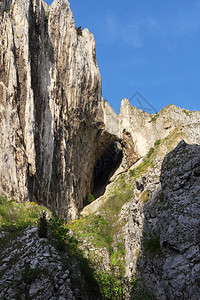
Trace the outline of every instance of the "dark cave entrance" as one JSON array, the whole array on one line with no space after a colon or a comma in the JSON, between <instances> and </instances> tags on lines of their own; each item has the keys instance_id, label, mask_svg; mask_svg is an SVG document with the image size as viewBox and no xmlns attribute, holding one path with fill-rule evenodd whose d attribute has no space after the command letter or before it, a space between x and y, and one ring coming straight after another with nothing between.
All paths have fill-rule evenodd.
<instances>
[{"instance_id":1,"label":"dark cave entrance","mask_svg":"<svg viewBox=\"0 0 200 300\"><path fill-rule=\"evenodd\" d=\"M97 198L103 195L105 191L106 187L109 182L109 180L115 172L119 167L122 161L123 155L123 153L119 143L115 142L110 145L110 146L106 147L105 151L103 155L97 159L94 169L94 173L93 192L94 197Z\"/></svg>"}]
</instances>

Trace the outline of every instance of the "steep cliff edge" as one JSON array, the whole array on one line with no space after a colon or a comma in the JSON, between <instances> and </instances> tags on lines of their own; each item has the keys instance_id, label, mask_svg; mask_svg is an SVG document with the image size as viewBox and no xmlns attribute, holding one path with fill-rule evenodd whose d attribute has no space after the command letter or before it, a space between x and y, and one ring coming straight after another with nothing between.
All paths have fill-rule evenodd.
<instances>
[{"instance_id":1,"label":"steep cliff edge","mask_svg":"<svg viewBox=\"0 0 200 300\"><path fill-rule=\"evenodd\" d=\"M115 139L111 134L105 132L101 84L101 79L96 60L94 36L86 29L82 30L82 35L78 36L68 0L55 0L49 8L42 0L14 0L12 1L1 1L0 25L1 29L0 46L0 128L1 132L0 143L1 147L0 168L0 194L5 194L19 201L33 200L46 205L59 214L70 219L77 216L79 209L83 207L83 200L92 189L93 181L93 171L96 160Z\"/></svg>"}]
</instances>

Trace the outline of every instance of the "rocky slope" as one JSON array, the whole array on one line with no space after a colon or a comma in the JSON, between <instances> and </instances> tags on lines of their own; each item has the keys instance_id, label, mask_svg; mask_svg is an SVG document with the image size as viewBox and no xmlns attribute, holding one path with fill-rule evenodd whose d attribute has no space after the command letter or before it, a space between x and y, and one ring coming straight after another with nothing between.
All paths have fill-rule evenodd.
<instances>
[{"instance_id":1,"label":"rocky slope","mask_svg":"<svg viewBox=\"0 0 200 300\"><path fill-rule=\"evenodd\" d=\"M132 115L140 114L150 121L150 125L155 128L156 138L165 137L162 140L158 139L145 157L128 171L113 177L113 181L109 184L104 195L82 210L82 219L72 224L72 228L79 239L83 248L84 240L90 245L91 253L87 255L95 260L104 257L104 261L100 260L103 268L107 267L116 276L123 276L123 271L130 279L134 276L140 278L156 299L198 299L200 293L199 282L199 243L198 239L199 199L199 157L200 131L199 112L186 112L174 106L170 106L164 109L157 115L157 119L152 123L150 115L132 108ZM165 129L161 125L161 119L168 120L168 125L171 129L169 134L164 137ZM100 216L105 222L100 231L93 228ZM145 118L140 118L138 123L145 124ZM100 246L96 242L104 238ZM160 128L162 130L156 132L156 128ZM148 139L145 143L152 143ZM143 130L142 125L139 130ZM94 234L99 234L98 238Z\"/></svg>"},{"instance_id":2,"label":"rocky slope","mask_svg":"<svg viewBox=\"0 0 200 300\"><path fill-rule=\"evenodd\" d=\"M127 275L136 274L142 277L145 283L153 292L157 299L198 299L200 293L199 280L199 273L200 263L198 232L200 207L199 198L199 166L200 162L199 157L200 146L196 144L190 145L182 141L178 145L173 151L167 154L163 162L157 160L155 166L143 174L136 181L136 187L134 197L130 204L130 217L125 230L126 250L126 265ZM160 171L161 169L161 179L159 180Z\"/></svg>"},{"instance_id":3,"label":"rocky slope","mask_svg":"<svg viewBox=\"0 0 200 300\"><path fill-rule=\"evenodd\" d=\"M39 239L37 233L37 227L29 227L16 238L10 241L1 253L1 272L3 275L0 280L1 289L0 294L0 299L57 299L76 299L71 287L68 269L63 269L62 259L57 251L54 247L49 245L45 239Z\"/></svg>"}]
</instances>

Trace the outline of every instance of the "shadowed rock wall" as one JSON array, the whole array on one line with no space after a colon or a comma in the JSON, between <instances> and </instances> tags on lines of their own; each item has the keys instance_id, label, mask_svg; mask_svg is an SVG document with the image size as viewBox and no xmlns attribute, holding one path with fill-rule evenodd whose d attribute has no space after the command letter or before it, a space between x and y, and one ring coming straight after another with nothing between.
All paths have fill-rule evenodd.
<instances>
[{"instance_id":1,"label":"shadowed rock wall","mask_svg":"<svg viewBox=\"0 0 200 300\"><path fill-rule=\"evenodd\" d=\"M1 34L0 41L0 128L1 132L0 181L0 193L8 195L20 201L31 200L43 203L64 217L74 218L83 204L83 199L91 189L94 164L96 160L102 153L101 143L109 145L114 137L104 133L101 79L96 60L94 36L85 28L82 32L82 36L78 36L76 31L73 17L68 0L55 0L49 8L42 0L17 0L8 2L2 0L0 19Z\"/></svg>"}]
</instances>

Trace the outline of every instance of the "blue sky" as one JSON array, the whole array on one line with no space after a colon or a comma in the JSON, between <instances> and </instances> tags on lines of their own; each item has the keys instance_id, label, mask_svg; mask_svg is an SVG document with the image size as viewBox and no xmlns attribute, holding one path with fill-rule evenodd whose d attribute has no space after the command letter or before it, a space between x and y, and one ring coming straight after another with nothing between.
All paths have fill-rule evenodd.
<instances>
[{"instance_id":1,"label":"blue sky","mask_svg":"<svg viewBox=\"0 0 200 300\"><path fill-rule=\"evenodd\" d=\"M165 106L173 103L180 107L192 110L200 110L200 0L140 0L125 0L121 1L107 0L96 1L92 0L71 0L70 3L75 20L76 26L86 27L94 34L96 42L97 61L101 72L103 89L103 97L109 102L116 112L119 112L120 105L122 97L130 99L138 90L148 101L158 111ZM138 99L137 97L130 101L132 105L140 106ZM52 2L47 0L48 5ZM147 104L143 102L143 107Z\"/></svg>"}]
</instances>

